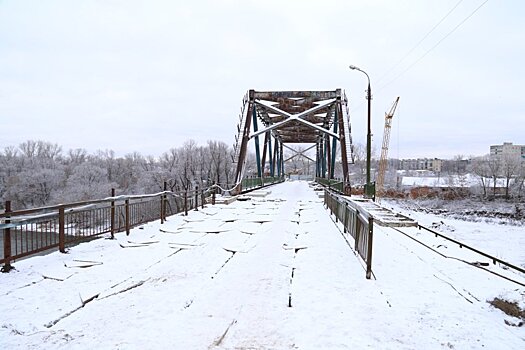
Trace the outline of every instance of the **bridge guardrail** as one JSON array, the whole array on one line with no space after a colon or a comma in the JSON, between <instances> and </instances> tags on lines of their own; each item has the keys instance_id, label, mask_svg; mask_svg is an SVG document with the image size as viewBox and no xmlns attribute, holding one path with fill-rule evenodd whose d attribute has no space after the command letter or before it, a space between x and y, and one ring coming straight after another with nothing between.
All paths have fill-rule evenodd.
<instances>
[{"instance_id":1,"label":"bridge guardrail","mask_svg":"<svg viewBox=\"0 0 525 350\"><path fill-rule=\"evenodd\" d=\"M335 190L336 192L343 193L343 181L335 179L329 179L317 177L316 176L315 181L320 184L331 189Z\"/></svg>"},{"instance_id":2,"label":"bridge guardrail","mask_svg":"<svg viewBox=\"0 0 525 350\"><path fill-rule=\"evenodd\" d=\"M129 235L130 229L148 222L160 219L162 224L168 216L183 212L187 215L188 210L198 210L198 206L203 207L207 201L213 204L218 186L214 185L206 189L201 190L197 187L193 190L177 193L169 191L146 195L122 196L115 196L112 189L112 196L104 199L78 202L31 209L11 211L10 201L6 201L5 212L0 214L0 229L4 232L0 244L0 264L5 265L0 269L6 273L12 268L11 262L17 259L36 254L49 249L57 248L64 253L66 246L107 233L113 238L115 233L125 231ZM243 192L283 181L283 178L271 177L264 178L249 178L243 179ZM211 196L211 200L206 199Z\"/></svg>"},{"instance_id":3,"label":"bridge guardrail","mask_svg":"<svg viewBox=\"0 0 525 350\"><path fill-rule=\"evenodd\" d=\"M373 217L369 215L359 207L355 206L350 202L343 199L337 194L332 191L324 189L324 204L336 218L336 222L341 221L344 228L344 233L349 233L354 240L355 244L354 248L366 264L366 278L370 280L372 272L372 258L373 236Z\"/></svg>"},{"instance_id":4,"label":"bridge guardrail","mask_svg":"<svg viewBox=\"0 0 525 350\"><path fill-rule=\"evenodd\" d=\"M130 229L145 223L160 219L162 224L168 216L191 210L198 210L199 206L203 207L207 197L213 196L214 192L212 188L201 190L197 189L178 193L167 191L149 195L129 196L114 196L99 200L85 201L30 209L11 211L11 204L7 200L4 213L0 213L0 228L3 232L0 253L0 264L4 265L1 270L6 273L12 268L11 262L15 260L57 247L61 252L65 252L66 246L107 233L113 238L115 233L125 231L129 235Z\"/></svg>"},{"instance_id":5,"label":"bridge guardrail","mask_svg":"<svg viewBox=\"0 0 525 350\"><path fill-rule=\"evenodd\" d=\"M278 183L284 181L284 177L247 177L242 180L241 185L241 192L243 192L258 188L264 187L269 185Z\"/></svg>"}]
</instances>

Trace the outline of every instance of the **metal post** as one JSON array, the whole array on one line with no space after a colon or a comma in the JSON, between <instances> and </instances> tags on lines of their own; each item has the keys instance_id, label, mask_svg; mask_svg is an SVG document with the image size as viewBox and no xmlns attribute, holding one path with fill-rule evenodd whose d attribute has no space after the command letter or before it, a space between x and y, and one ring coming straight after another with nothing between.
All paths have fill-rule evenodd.
<instances>
[{"instance_id":1,"label":"metal post","mask_svg":"<svg viewBox=\"0 0 525 350\"><path fill-rule=\"evenodd\" d=\"M12 254L11 249L11 230L10 228L6 228L5 227L3 236L4 256L5 261L4 265L1 270L3 272L9 272L13 267L10 263L11 258ZM5 213L7 213L11 212L11 201L6 201L5 204ZM6 217L5 223L8 224L12 221Z\"/></svg>"},{"instance_id":2,"label":"metal post","mask_svg":"<svg viewBox=\"0 0 525 350\"><path fill-rule=\"evenodd\" d=\"M368 235L367 260L367 265L366 278L369 279L371 278L372 268L372 250L373 244L372 246L373 240L373 218L371 217L369 218L368 227Z\"/></svg>"},{"instance_id":3,"label":"metal post","mask_svg":"<svg viewBox=\"0 0 525 350\"><path fill-rule=\"evenodd\" d=\"M331 166L330 169L331 172L330 175L330 179L334 179L336 160L337 140L334 136L332 142ZM333 130L334 133L337 134L338 128L338 124L337 107L335 110L335 114Z\"/></svg>"},{"instance_id":4,"label":"metal post","mask_svg":"<svg viewBox=\"0 0 525 350\"><path fill-rule=\"evenodd\" d=\"M249 90L249 99L248 110L246 111L246 115L242 115L241 118L247 117L246 118L243 134L240 147L241 147L239 154L239 158L237 160L237 165L235 179L235 183L240 182L243 171L244 162L246 158L247 152L247 144L248 144L252 118L250 118L249 112L249 108L255 108L254 95L254 90ZM242 189L238 189L239 193Z\"/></svg>"},{"instance_id":5,"label":"metal post","mask_svg":"<svg viewBox=\"0 0 525 350\"><path fill-rule=\"evenodd\" d=\"M269 138L271 138L271 136L270 132L266 132L265 135L263 145L263 151L261 163L262 171L262 176L264 179L265 175L265 172L266 158L268 142ZM264 180L263 183L264 185Z\"/></svg>"},{"instance_id":6,"label":"metal post","mask_svg":"<svg viewBox=\"0 0 525 350\"><path fill-rule=\"evenodd\" d=\"M195 189L195 197L194 210L197 211L198 211L198 186L196 186Z\"/></svg>"},{"instance_id":7,"label":"metal post","mask_svg":"<svg viewBox=\"0 0 525 350\"><path fill-rule=\"evenodd\" d=\"M205 205L205 197L204 192L201 188L201 209L204 209Z\"/></svg>"},{"instance_id":8,"label":"metal post","mask_svg":"<svg viewBox=\"0 0 525 350\"><path fill-rule=\"evenodd\" d=\"M184 193L184 208L185 216L189 215L188 214L187 196L187 189Z\"/></svg>"},{"instance_id":9,"label":"metal post","mask_svg":"<svg viewBox=\"0 0 525 350\"><path fill-rule=\"evenodd\" d=\"M271 177L274 177L275 175L275 164L277 160L277 151L278 141L279 140L275 139L274 144L273 157L270 157L270 173ZM270 137L269 151L271 155L272 153L271 149L272 147L271 143L271 139Z\"/></svg>"},{"instance_id":10,"label":"metal post","mask_svg":"<svg viewBox=\"0 0 525 350\"><path fill-rule=\"evenodd\" d=\"M327 170L327 177L329 180L332 179L331 174L332 173L331 166L331 155L330 136L327 134L325 134L326 144L326 148L327 152L326 156Z\"/></svg>"},{"instance_id":11,"label":"metal post","mask_svg":"<svg viewBox=\"0 0 525 350\"><path fill-rule=\"evenodd\" d=\"M65 213L64 206L59 207L59 250L61 253L65 253Z\"/></svg>"},{"instance_id":12,"label":"metal post","mask_svg":"<svg viewBox=\"0 0 525 350\"><path fill-rule=\"evenodd\" d=\"M111 202L110 216L111 214L111 239L114 239L115 227L115 202L113 199ZM114 198L115 196L115 190L113 187L111 190L111 197Z\"/></svg>"},{"instance_id":13,"label":"metal post","mask_svg":"<svg viewBox=\"0 0 525 350\"><path fill-rule=\"evenodd\" d=\"M356 220L355 225L355 251L359 253L360 255L358 244L360 237L360 233L361 223L359 215L359 211L356 210L355 215Z\"/></svg>"},{"instance_id":14,"label":"metal post","mask_svg":"<svg viewBox=\"0 0 525 350\"><path fill-rule=\"evenodd\" d=\"M216 185L214 181L213 185L212 196L212 205L215 205L216 197Z\"/></svg>"},{"instance_id":15,"label":"metal post","mask_svg":"<svg viewBox=\"0 0 525 350\"><path fill-rule=\"evenodd\" d=\"M320 178L320 168L321 160L320 162L321 156L320 147L320 143L319 138L316 144L316 165L315 163L316 169L316 173L315 177L318 178Z\"/></svg>"},{"instance_id":16,"label":"metal post","mask_svg":"<svg viewBox=\"0 0 525 350\"><path fill-rule=\"evenodd\" d=\"M353 70L357 70L361 72L366 75L368 81L367 94L366 99L367 97L368 102L367 129L368 127L367 136L367 148L366 175L365 196L369 198L375 198L375 189L373 189L370 181L371 179L371 144L371 89L370 78L368 74L363 70L355 66L351 65L348 67Z\"/></svg>"},{"instance_id":17,"label":"metal post","mask_svg":"<svg viewBox=\"0 0 525 350\"><path fill-rule=\"evenodd\" d=\"M126 235L129 235L130 233L130 216L129 203L129 199L126 199L125 202L125 223Z\"/></svg>"},{"instance_id":18,"label":"metal post","mask_svg":"<svg viewBox=\"0 0 525 350\"><path fill-rule=\"evenodd\" d=\"M326 178L326 155L327 151L326 146L326 136L322 135L321 138L322 143L321 144L321 155L322 153L321 160L321 176L323 179Z\"/></svg>"},{"instance_id":19,"label":"metal post","mask_svg":"<svg viewBox=\"0 0 525 350\"><path fill-rule=\"evenodd\" d=\"M281 142L280 141L279 146L281 153L281 157L280 155L279 159L281 166L281 175L283 179L284 177L284 158L283 143Z\"/></svg>"},{"instance_id":20,"label":"metal post","mask_svg":"<svg viewBox=\"0 0 525 350\"><path fill-rule=\"evenodd\" d=\"M161 224L163 224L165 220L165 194L162 194L160 197L161 201L160 202L160 216ZM167 183L165 180L163 186L163 191L166 191L167 189Z\"/></svg>"},{"instance_id":21,"label":"metal post","mask_svg":"<svg viewBox=\"0 0 525 350\"><path fill-rule=\"evenodd\" d=\"M368 83L367 95L368 105L368 124L367 122L368 127L367 140L367 172L366 177L367 183L367 197L375 197L371 185L371 128L371 91L370 80L367 73Z\"/></svg>"},{"instance_id":22,"label":"metal post","mask_svg":"<svg viewBox=\"0 0 525 350\"><path fill-rule=\"evenodd\" d=\"M343 222L344 232L345 233L347 232L348 218L348 203L345 202L344 207L344 214L342 222Z\"/></svg>"},{"instance_id":23,"label":"metal post","mask_svg":"<svg viewBox=\"0 0 525 350\"><path fill-rule=\"evenodd\" d=\"M259 136L255 136L255 149L256 155L257 171L258 177L262 177L261 165L261 161L259 143ZM252 111L253 125L253 129L255 134L258 130L257 119L257 110L255 104L254 105Z\"/></svg>"}]
</instances>

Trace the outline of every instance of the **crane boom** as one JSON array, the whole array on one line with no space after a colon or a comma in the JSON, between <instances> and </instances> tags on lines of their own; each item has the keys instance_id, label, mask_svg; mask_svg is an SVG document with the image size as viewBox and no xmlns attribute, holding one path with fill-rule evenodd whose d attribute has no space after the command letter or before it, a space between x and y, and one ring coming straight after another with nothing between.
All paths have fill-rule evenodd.
<instances>
[{"instance_id":1,"label":"crane boom","mask_svg":"<svg viewBox=\"0 0 525 350\"><path fill-rule=\"evenodd\" d=\"M379 164L379 168L378 177L376 183L377 193L379 198L382 197L383 193L384 180L387 167L387 161L389 144L391 127L392 120L397 107L398 103L400 97L398 96L394 102L389 112L385 114L385 123L381 153Z\"/></svg>"}]
</instances>

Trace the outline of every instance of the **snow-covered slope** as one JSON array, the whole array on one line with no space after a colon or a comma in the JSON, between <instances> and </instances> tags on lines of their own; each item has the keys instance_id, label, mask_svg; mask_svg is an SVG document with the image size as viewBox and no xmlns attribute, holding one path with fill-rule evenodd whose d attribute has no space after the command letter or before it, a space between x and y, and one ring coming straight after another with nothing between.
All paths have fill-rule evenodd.
<instances>
[{"instance_id":1,"label":"snow-covered slope","mask_svg":"<svg viewBox=\"0 0 525 350\"><path fill-rule=\"evenodd\" d=\"M72 247L68 254L55 253L15 262L16 271L0 275L0 349L160 349L497 349L520 349L525 347L525 327L518 328L505 325L506 315L488 305L485 299L523 288L466 264L434 254L412 240L392 229L375 226L373 269L377 280L366 280L363 267L313 190L304 182L289 182L272 187L271 196L225 205L215 205L184 216L171 216L164 225L154 222L132 231L129 237L120 232L115 240L100 239Z\"/></svg>"}]
</instances>

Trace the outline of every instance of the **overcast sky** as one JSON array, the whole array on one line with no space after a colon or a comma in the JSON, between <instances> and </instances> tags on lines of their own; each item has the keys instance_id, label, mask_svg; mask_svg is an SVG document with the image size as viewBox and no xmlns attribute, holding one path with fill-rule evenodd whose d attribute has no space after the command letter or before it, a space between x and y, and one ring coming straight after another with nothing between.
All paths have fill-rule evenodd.
<instances>
[{"instance_id":1,"label":"overcast sky","mask_svg":"<svg viewBox=\"0 0 525 350\"><path fill-rule=\"evenodd\" d=\"M242 98L247 90L326 90L345 89L350 101L354 142L366 143L366 76L347 68L351 63L367 71L372 81L372 110L374 146L379 152L383 135L384 115L396 97L401 96L391 135L390 157L422 157L450 158L456 155L481 155L489 152L489 145L510 142L525 144L525 102L523 84L525 80L525 2L518 0L489 1L468 18L485 0L286 1L282 0L178 1L95 1L0 0L0 148L15 146L28 139L57 143L65 148L84 148L89 151L112 149L119 155L137 151L145 155L157 156L191 138L203 145L210 138L232 145ZM421 43L417 45L456 5L455 9Z\"/></svg>"}]
</instances>

